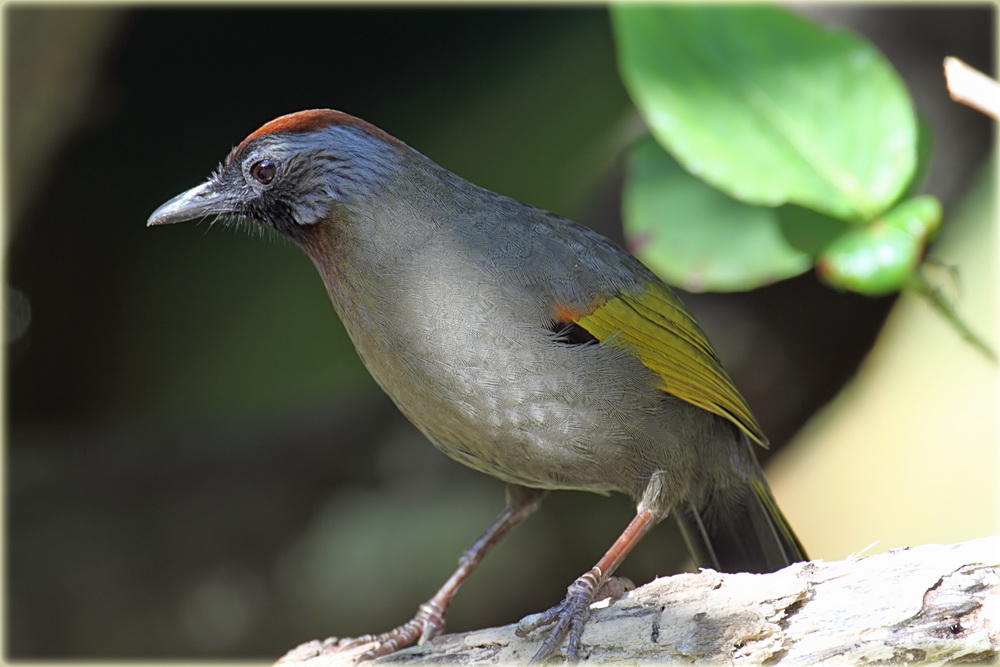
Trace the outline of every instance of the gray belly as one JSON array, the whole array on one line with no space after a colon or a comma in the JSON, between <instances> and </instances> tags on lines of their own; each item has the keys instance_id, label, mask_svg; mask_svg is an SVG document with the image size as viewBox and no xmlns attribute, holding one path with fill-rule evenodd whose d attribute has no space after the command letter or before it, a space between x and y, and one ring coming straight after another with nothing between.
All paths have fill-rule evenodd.
<instances>
[{"instance_id":1,"label":"gray belly","mask_svg":"<svg viewBox=\"0 0 1000 667\"><path fill-rule=\"evenodd\" d=\"M672 465L688 469L692 464L675 454L689 449L679 446L677 431L691 431L686 425L700 411L656 389L656 376L624 351L602 345L572 346L553 342L542 327L520 329L479 329L479 335L458 336L441 331L434 336L415 338L389 352L372 350L363 355L372 374L401 410L439 449L455 460L505 481L532 487L640 494L653 472Z\"/></svg>"}]
</instances>

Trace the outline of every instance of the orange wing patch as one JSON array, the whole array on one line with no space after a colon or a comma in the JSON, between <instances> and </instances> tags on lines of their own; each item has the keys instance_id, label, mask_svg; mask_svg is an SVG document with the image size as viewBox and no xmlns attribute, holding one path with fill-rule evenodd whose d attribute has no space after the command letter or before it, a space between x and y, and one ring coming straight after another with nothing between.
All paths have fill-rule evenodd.
<instances>
[{"instance_id":1,"label":"orange wing patch","mask_svg":"<svg viewBox=\"0 0 1000 667\"><path fill-rule=\"evenodd\" d=\"M557 302L553 308L553 317L558 322L568 322L577 323L578 320L590 314L597 309L598 304L594 304L590 307L586 309L581 308L568 304Z\"/></svg>"}]
</instances>

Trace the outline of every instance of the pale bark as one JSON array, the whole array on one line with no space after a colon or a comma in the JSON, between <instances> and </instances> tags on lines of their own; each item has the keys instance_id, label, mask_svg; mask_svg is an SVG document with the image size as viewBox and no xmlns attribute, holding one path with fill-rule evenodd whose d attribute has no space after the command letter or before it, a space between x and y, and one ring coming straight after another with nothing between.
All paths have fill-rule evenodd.
<instances>
[{"instance_id":1,"label":"pale bark","mask_svg":"<svg viewBox=\"0 0 1000 667\"><path fill-rule=\"evenodd\" d=\"M996 662L1000 645L1000 537L989 537L954 545L927 545L842 561L800 563L768 575L722 574L710 570L656 579L612 604L597 603L583 634L584 655L590 662L706 662L748 664L887 663ZM439 663L506 663L527 661L538 646L544 629L522 640L514 635L514 624L459 634L447 635L387 657L378 662ZM322 643L314 640L291 651L280 662L297 667L324 667L349 664L365 647L345 653L324 654Z\"/></svg>"}]
</instances>

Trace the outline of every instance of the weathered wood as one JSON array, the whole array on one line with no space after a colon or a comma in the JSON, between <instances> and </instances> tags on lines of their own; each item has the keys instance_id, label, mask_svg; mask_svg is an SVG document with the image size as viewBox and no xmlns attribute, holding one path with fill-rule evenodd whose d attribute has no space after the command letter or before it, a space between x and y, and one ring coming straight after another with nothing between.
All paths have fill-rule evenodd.
<instances>
[{"instance_id":1,"label":"weathered wood","mask_svg":"<svg viewBox=\"0 0 1000 667\"><path fill-rule=\"evenodd\" d=\"M1000 537L990 537L953 545L928 545L836 562L799 563L772 574L721 574L711 570L656 579L613 604L597 603L583 635L584 653L590 662L706 662L747 664L888 663L993 662L1000 652ZM448 635L380 659L379 663L506 663L527 661L541 640L542 629L525 639L515 637L513 625ZM303 643L278 661L286 667L329 667L350 664L365 646L346 653L324 653L322 641Z\"/></svg>"}]
</instances>

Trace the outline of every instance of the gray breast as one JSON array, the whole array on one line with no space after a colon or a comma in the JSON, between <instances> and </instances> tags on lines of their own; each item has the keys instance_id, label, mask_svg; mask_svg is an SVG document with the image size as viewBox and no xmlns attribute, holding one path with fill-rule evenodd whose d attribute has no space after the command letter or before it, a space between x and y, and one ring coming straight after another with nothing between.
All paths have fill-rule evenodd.
<instances>
[{"instance_id":1,"label":"gray breast","mask_svg":"<svg viewBox=\"0 0 1000 667\"><path fill-rule=\"evenodd\" d=\"M458 253L428 249L429 256L414 257L381 276L379 292L393 295L381 301L372 326L351 333L370 372L408 418L444 453L471 467L509 482L544 488L619 491L635 495L664 457L655 453L668 447L670 435L663 426L673 412L685 410L656 388L657 377L623 350L595 344L573 346L555 342L547 326L550 315L545 301L533 285L499 276ZM401 337L388 332L407 332Z\"/></svg>"}]
</instances>

